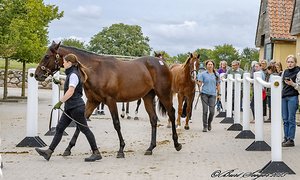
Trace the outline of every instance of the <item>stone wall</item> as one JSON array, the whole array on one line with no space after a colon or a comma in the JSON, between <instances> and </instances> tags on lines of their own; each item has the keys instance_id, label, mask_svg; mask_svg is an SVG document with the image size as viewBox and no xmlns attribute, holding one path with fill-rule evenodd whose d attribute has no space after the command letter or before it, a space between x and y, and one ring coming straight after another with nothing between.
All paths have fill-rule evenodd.
<instances>
[{"instance_id":1,"label":"stone wall","mask_svg":"<svg viewBox=\"0 0 300 180\"><path fill-rule=\"evenodd\" d=\"M21 88L22 84L22 71L18 70L13 70L9 69L8 72L8 87L19 88ZM40 88L45 88L49 89L53 87L52 86L51 79L47 80L49 81L39 82L38 81L39 87ZM4 69L1 69L0 72L0 86L3 87L4 83ZM26 77L25 81L26 81L25 85L27 88L27 78L28 72L26 72Z\"/></svg>"}]
</instances>

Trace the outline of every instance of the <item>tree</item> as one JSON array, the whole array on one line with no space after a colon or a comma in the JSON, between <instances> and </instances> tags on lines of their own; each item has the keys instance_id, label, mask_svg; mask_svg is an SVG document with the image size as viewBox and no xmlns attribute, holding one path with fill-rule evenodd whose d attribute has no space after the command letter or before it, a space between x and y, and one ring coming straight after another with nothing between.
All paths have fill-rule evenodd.
<instances>
[{"instance_id":1,"label":"tree","mask_svg":"<svg viewBox=\"0 0 300 180\"><path fill-rule=\"evenodd\" d=\"M63 45L75 47L81 49L87 49L84 44L84 41L82 41L72 38L68 38L70 39L63 39L62 42Z\"/></svg>"},{"instance_id":2,"label":"tree","mask_svg":"<svg viewBox=\"0 0 300 180\"><path fill-rule=\"evenodd\" d=\"M43 0L13 0L12 3L5 2L10 0L3 0L3 5L5 9L9 12L9 20L5 22L8 27L8 31L5 31L3 36L13 34L13 41L15 46L14 53L9 57L19 61L23 63L22 90L21 96L25 96L25 75L26 63L34 62L42 56L46 49L48 42L48 25L51 21L55 19L59 19L63 16L63 12L59 13L58 11L58 7L53 5L45 5Z\"/></svg>"},{"instance_id":3,"label":"tree","mask_svg":"<svg viewBox=\"0 0 300 180\"><path fill-rule=\"evenodd\" d=\"M175 63L183 63L187 60L188 56L188 53L182 54L183 53L179 54L173 57Z\"/></svg>"},{"instance_id":4,"label":"tree","mask_svg":"<svg viewBox=\"0 0 300 180\"><path fill-rule=\"evenodd\" d=\"M214 52L210 49L200 48L202 49L197 49L196 51L200 56L200 62L203 62L209 59L212 59L212 52Z\"/></svg>"},{"instance_id":5,"label":"tree","mask_svg":"<svg viewBox=\"0 0 300 180\"><path fill-rule=\"evenodd\" d=\"M18 7L20 2L16 2L7 0L1 0L0 3L0 58L4 58L5 60L4 82L4 84L3 99L7 99L8 88L7 87L8 67L9 59L15 52L16 51L15 47L16 47L15 37L11 31L10 30L10 26L11 20Z\"/></svg>"},{"instance_id":6,"label":"tree","mask_svg":"<svg viewBox=\"0 0 300 180\"><path fill-rule=\"evenodd\" d=\"M242 67L246 70L248 71L250 68L251 62L255 60L258 61L259 57L259 51L257 49L253 48L252 48L247 47L243 49L241 55L240 54L241 63L241 67Z\"/></svg>"},{"instance_id":7,"label":"tree","mask_svg":"<svg viewBox=\"0 0 300 180\"><path fill-rule=\"evenodd\" d=\"M234 60L239 60L239 54L238 52L232 45L228 44L223 44L225 45L219 45L214 47L214 51L213 49L211 56L212 54L212 59L215 60L216 65L218 65L221 60L225 60L229 64Z\"/></svg>"},{"instance_id":8,"label":"tree","mask_svg":"<svg viewBox=\"0 0 300 180\"><path fill-rule=\"evenodd\" d=\"M121 23L119 24L114 24L109 27L105 27L102 31L92 37L89 43L89 50L99 54L108 54L128 56L139 56L150 55L151 49L149 45L149 38L144 36L142 32L141 27L137 25L128 25Z\"/></svg>"}]
</instances>

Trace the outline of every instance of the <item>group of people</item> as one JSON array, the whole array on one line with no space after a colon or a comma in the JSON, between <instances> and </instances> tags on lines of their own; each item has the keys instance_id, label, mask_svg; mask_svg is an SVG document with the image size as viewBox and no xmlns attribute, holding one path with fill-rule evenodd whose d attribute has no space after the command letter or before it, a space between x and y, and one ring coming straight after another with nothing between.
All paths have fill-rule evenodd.
<instances>
[{"instance_id":1,"label":"group of people","mask_svg":"<svg viewBox=\"0 0 300 180\"><path fill-rule=\"evenodd\" d=\"M294 141L295 137L296 125L296 112L299 106L299 102L298 97L300 89L300 68L297 64L297 59L294 55L289 55L286 59L287 68L284 71L281 63L276 61L272 60L268 63L266 60L262 60L259 62L253 61L251 65L251 74L253 78L253 72L261 72L263 80L269 82L272 76L275 75L281 76L283 84L282 89L282 116L284 131L284 138L282 144L283 147L291 147L295 146ZM271 92L270 88L263 88L263 115L266 116L269 114L269 117L263 122L271 122ZM239 67L240 65L238 61L233 61L231 69L227 67L227 61L220 61L220 67L218 70L219 73L233 74L233 75L237 73L243 75L243 70ZM252 96L250 107L251 107L254 119L250 122L255 123L254 108L254 98L252 94ZM268 113L266 112L268 107Z\"/></svg>"},{"instance_id":2,"label":"group of people","mask_svg":"<svg viewBox=\"0 0 300 180\"><path fill-rule=\"evenodd\" d=\"M84 101L82 99L82 84L79 71L78 69L82 66L75 55L69 54L63 58L64 62L63 64L67 77L64 86L64 95L54 107L54 109L59 109L62 104L65 103L64 109L65 113L61 117L57 125L55 135L48 149L44 150L36 147L36 151L47 160L49 160L56 147L61 140L64 131L71 122L70 116L72 118L76 117L80 131L86 136L92 150L92 155L84 160L87 161L95 161L102 158L100 153L97 147L94 135L87 125L86 119L84 115L85 107ZM253 62L253 72L261 71L265 80L268 81L272 75L279 75L283 78L282 101L282 116L284 127L284 139L281 146L288 147L294 146L294 142L296 126L296 112L298 108L298 97L300 89L300 67L297 66L297 58L291 55L286 58L287 69L283 71L280 62L271 61L268 66L266 59L259 62ZM220 61L220 67L217 71L214 60L207 60L205 63L205 71L198 74L196 83L201 87L202 116L203 132L212 131L212 123L215 111L216 100L220 97L220 74L223 73L236 75L237 73L243 75L244 71L240 67L240 61L232 61L231 68L227 68L227 61ZM269 105L269 117L271 113L270 96L270 91L267 90L264 106ZM264 115L266 114L266 110L264 110Z\"/></svg>"}]
</instances>

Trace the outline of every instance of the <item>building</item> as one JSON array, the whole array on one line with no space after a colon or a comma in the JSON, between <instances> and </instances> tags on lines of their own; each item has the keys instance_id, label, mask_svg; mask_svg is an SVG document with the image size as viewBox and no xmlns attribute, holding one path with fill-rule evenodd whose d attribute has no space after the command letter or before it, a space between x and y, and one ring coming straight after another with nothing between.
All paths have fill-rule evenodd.
<instances>
[{"instance_id":1,"label":"building","mask_svg":"<svg viewBox=\"0 0 300 180\"><path fill-rule=\"evenodd\" d=\"M296 50L295 54L297 58L298 62L299 65L300 63L299 64L300 58L300 0L295 0L293 12L291 23L291 27L290 30L291 35L292 35L297 37L296 42Z\"/></svg>"},{"instance_id":2,"label":"building","mask_svg":"<svg viewBox=\"0 0 300 180\"><path fill-rule=\"evenodd\" d=\"M255 42L256 47L259 47L260 49L259 59L265 59L269 61L273 59L277 62L282 62L284 69L286 66L285 60L288 55L293 54L295 55L296 49L296 42L297 36L290 34L291 25L294 9L295 1L299 0L261 0L260 9L258 20ZM294 30L299 33L299 24L298 26L298 31Z\"/></svg>"}]
</instances>

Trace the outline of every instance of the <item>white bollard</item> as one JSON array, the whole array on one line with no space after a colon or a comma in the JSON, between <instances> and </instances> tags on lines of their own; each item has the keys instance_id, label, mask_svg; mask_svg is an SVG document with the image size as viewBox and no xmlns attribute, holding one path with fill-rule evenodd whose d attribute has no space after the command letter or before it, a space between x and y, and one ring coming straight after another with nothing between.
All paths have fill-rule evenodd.
<instances>
[{"instance_id":1,"label":"white bollard","mask_svg":"<svg viewBox=\"0 0 300 180\"><path fill-rule=\"evenodd\" d=\"M56 84L53 81L52 83L52 107L54 107L54 106L60 99L59 100L60 96L60 86ZM60 110L56 109L58 110L53 110L52 119L52 124L51 128L55 128L58 122L59 117L60 119L59 114ZM54 74L53 78L58 79L56 80L60 80L59 75L59 70L58 72Z\"/></svg>"},{"instance_id":2,"label":"white bollard","mask_svg":"<svg viewBox=\"0 0 300 180\"><path fill-rule=\"evenodd\" d=\"M220 88L221 98L221 102L223 107L223 111L221 112L225 112L226 108L226 100L225 102L226 95L225 97L226 91L226 81L221 80L220 86L221 90ZM221 77L221 79L224 77L225 73L222 73L220 77Z\"/></svg>"},{"instance_id":3,"label":"white bollard","mask_svg":"<svg viewBox=\"0 0 300 180\"><path fill-rule=\"evenodd\" d=\"M262 76L261 72L255 72L254 75L254 100L255 118L255 140L258 141L263 141L263 107L262 92L263 86L258 82L257 77L262 78Z\"/></svg>"},{"instance_id":4,"label":"white bollard","mask_svg":"<svg viewBox=\"0 0 300 180\"><path fill-rule=\"evenodd\" d=\"M38 137L38 131L37 133L38 125L38 83L35 79L34 77L35 69L31 67L28 71L28 75L27 79L28 83L27 104L27 112L26 119L27 123L26 128L26 137L16 146L19 147L42 147L47 145Z\"/></svg>"},{"instance_id":5,"label":"white bollard","mask_svg":"<svg viewBox=\"0 0 300 180\"><path fill-rule=\"evenodd\" d=\"M48 132L45 133L45 136L51 136L55 135L55 129L58 123L58 121L60 117L60 110L58 109L52 111L51 128ZM56 84L52 81L52 108L60 99L60 85ZM53 76L53 78L59 81L60 81L60 74L58 70ZM65 135L66 135L65 131L64 134Z\"/></svg>"},{"instance_id":6,"label":"white bollard","mask_svg":"<svg viewBox=\"0 0 300 180\"><path fill-rule=\"evenodd\" d=\"M228 74L227 79L227 95L226 112L226 117L219 123L228 123L232 124L233 123L232 112L232 100L233 84L233 80L234 82L233 76L232 74Z\"/></svg>"},{"instance_id":7,"label":"white bollard","mask_svg":"<svg viewBox=\"0 0 300 180\"><path fill-rule=\"evenodd\" d=\"M32 68L28 70L28 86L27 105L27 113L26 117L27 121L27 132L26 136L31 137L37 136L38 122L38 83L32 75L35 71L36 70Z\"/></svg>"},{"instance_id":8,"label":"white bollard","mask_svg":"<svg viewBox=\"0 0 300 180\"><path fill-rule=\"evenodd\" d=\"M282 135L281 119L282 115L282 108L281 110L282 102L281 100L282 96L282 78L278 76L272 76L270 77L271 87L271 105L272 109L271 116L272 121L271 124L271 144L272 148L271 157L271 161L266 164L261 170L260 173L264 173L271 174L275 173L288 174L295 174L295 172L286 165L282 160L282 149L281 145Z\"/></svg>"},{"instance_id":9,"label":"white bollard","mask_svg":"<svg viewBox=\"0 0 300 180\"><path fill-rule=\"evenodd\" d=\"M270 151L271 149L271 147L264 141L263 134L263 110L262 112L263 106L263 101L262 96L263 84L262 86L263 83L265 87L270 86L269 83L268 83L263 80L262 79L262 72L255 72L254 75L254 101L255 121L255 140L251 145L246 148L247 151Z\"/></svg>"},{"instance_id":10,"label":"white bollard","mask_svg":"<svg viewBox=\"0 0 300 180\"><path fill-rule=\"evenodd\" d=\"M241 75L239 74L235 74L234 85L235 90L234 93L234 124L233 124L226 130L231 131L241 131L242 129L242 127L240 123L240 111L241 91L241 80L242 82Z\"/></svg>"},{"instance_id":11,"label":"white bollard","mask_svg":"<svg viewBox=\"0 0 300 180\"><path fill-rule=\"evenodd\" d=\"M250 78L250 73L244 73L243 76L243 114L243 130L234 138L241 139L254 139L255 137L254 133L250 130L250 118L249 120L250 114L250 84L253 83L253 79Z\"/></svg>"},{"instance_id":12,"label":"white bollard","mask_svg":"<svg viewBox=\"0 0 300 180\"><path fill-rule=\"evenodd\" d=\"M271 116L272 121L271 126L271 137L272 157L272 161L282 161L282 149L281 145L282 137L282 129L281 124L282 124L281 120L282 114L282 103L281 99L282 95L282 86L281 77L277 76L271 76L271 105L272 109Z\"/></svg>"}]
</instances>

